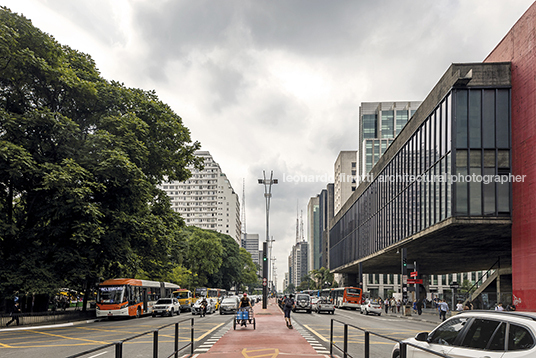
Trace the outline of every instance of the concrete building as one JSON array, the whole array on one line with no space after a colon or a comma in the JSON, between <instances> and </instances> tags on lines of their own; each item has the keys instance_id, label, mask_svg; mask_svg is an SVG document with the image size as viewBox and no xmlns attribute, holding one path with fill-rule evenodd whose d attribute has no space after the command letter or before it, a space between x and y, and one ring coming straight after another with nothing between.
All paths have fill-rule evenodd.
<instances>
[{"instance_id":1,"label":"concrete building","mask_svg":"<svg viewBox=\"0 0 536 358\"><path fill-rule=\"evenodd\" d=\"M364 176L369 173L373 167L418 108L421 102L415 101L403 101L401 102L362 102L359 111L359 120L358 124L359 128L358 132L359 134L357 158L358 164L357 172L359 181L363 181Z\"/></svg>"},{"instance_id":2,"label":"concrete building","mask_svg":"<svg viewBox=\"0 0 536 358\"><path fill-rule=\"evenodd\" d=\"M357 151L341 151L338 156L335 162L334 167L334 213L336 213L340 210L342 206L355 190L357 186Z\"/></svg>"},{"instance_id":3,"label":"concrete building","mask_svg":"<svg viewBox=\"0 0 536 358\"><path fill-rule=\"evenodd\" d=\"M234 238L240 246L241 243L240 205L238 196L234 191L230 182L222 171L219 165L213 158L208 151L196 151L195 155L203 159L205 169L190 168L192 177L184 182L173 182L163 183L160 187L170 196L172 209L181 214L187 225L212 230L229 235Z\"/></svg>"},{"instance_id":4,"label":"concrete building","mask_svg":"<svg viewBox=\"0 0 536 358\"><path fill-rule=\"evenodd\" d=\"M485 270L493 266L500 258L500 268L505 277L499 277L504 295L494 297L508 303L508 268L511 264L511 248L508 240L511 222L510 99L510 63L473 63L469 64L452 64L399 134L372 168L373 181L362 183L332 221L330 232L330 270L359 276L359 272L384 274L399 273L401 269L399 249L406 249L408 262L418 261L419 275L426 275L424 287L429 286L429 275L438 275ZM482 180L483 175L509 179L501 182ZM474 176L480 180L466 180Z\"/></svg>"},{"instance_id":5,"label":"concrete building","mask_svg":"<svg viewBox=\"0 0 536 358\"><path fill-rule=\"evenodd\" d=\"M536 149L536 49L536 3L534 3L519 20L485 60L486 63L501 62L507 62L511 63L511 156L512 161L511 165L512 173L516 175L526 175L525 180L512 183L512 223L511 234L513 303L521 310L536 311L536 281L533 276L536 271L536 215L535 207L536 197Z\"/></svg>"},{"instance_id":6,"label":"concrete building","mask_svg":"<svg viewBox=\"0 0 536 358\"><path fill-rule=\"evenodd\" d=\"M288 264L289 262L289 282L293 284L296 288L300 285L302 277L308 274L308 244L305 240L301 242L298 242L293 246L289 255Z\"/></svg>"},{"instance_id":7,"label":"concrete building","mask_svg":"<svg viewBox=\"0 0 536 358\"><path fill-rule=\"evenodd\" d=\"M259 257L260 259L260 254L259 247L259 234L242 234L243 236L243 246L246 250L248 252L251 254L252 259L255 264L260 265L261 263Z\"/></svg>"},{"instance_id":8,"label":"concrete building","mask_svg":"<svg viewBox=\"0 0 536 358\"><path fill-rule=\"evenodd\" d=\"M309 243L309 271L320 268L321 237L320 226L320 219L319 196L310 198L308 203L307 210L307 240Z\"/></svg>"}]
</instances>

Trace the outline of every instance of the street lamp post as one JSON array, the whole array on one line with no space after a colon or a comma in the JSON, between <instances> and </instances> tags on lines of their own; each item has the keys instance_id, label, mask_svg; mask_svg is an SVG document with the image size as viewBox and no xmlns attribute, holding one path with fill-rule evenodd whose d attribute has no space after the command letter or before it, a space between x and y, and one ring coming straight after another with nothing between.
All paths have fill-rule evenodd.
<instances>
[{"instance_id":1,"label":"street lamp post","mask_svg":"<svg viewBox=\"0 0 536 358\"><path fill-rule=\"evenodd\" d=\"M264 184L265 191L264 195L266 203L266 243L265 247L268 248L270 240L269 237L269 212L270 206L271 190L272 184L278 184L278 180L273 178L273 171L271 171L270 178L271 179L267 179L265 171L263 171L263 179L258 179L258 184ZM266 283L270 282L270 276L269 278L271 264L268 260L267 265L263 265L263 309L267 309L267 287ZM265 253L266 257L269 261L271 258L271 253Z\"/></svg>"}]
</instances>

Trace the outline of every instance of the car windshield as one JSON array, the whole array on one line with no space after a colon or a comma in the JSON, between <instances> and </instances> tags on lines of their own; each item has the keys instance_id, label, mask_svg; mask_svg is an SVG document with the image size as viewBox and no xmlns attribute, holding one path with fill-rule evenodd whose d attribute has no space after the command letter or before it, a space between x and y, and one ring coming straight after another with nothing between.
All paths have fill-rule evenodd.
<instances>
[{"instance_id":1,"label":"car windshield","mask_svg":"<svg viewBox=\"0 0 536 358\"><path fill-rule=\"evenodd\" d=\"M224 299L223 299L222 303L236 303L237 301L236 299L232 298L226 298Z\"/></svg>"},{"instance_id":2,"label":"car windshield","mask_svg":"<svg viewBox=\"0 0 536 358\"><path fill-rule=\"evenodd\" d=\"M303 295L297 295L297 300L308 300L309 298L309 296L307 295L301 294Z\"/></svg>"},{"instance_id":3,"label":"car windshield","mask_svg":"<svg viewBox=\"0 0 536 358\"><path fill-rule=\"evenodd\" d=\"M165 299L160 299L155 303L158 304L172 304L172 300L169 298L163 298Z\"/></svg>"},{"instance_id":4,"label":"car windshield","mask_svg":"<svg viewBox=\"0 0 536 358\"><path fill-rule=\"evenodd\" d=\"M183 299L188 298L188 292L180 292L177 294L177 298L179 299Z\"/></svg>"}]
</instances>

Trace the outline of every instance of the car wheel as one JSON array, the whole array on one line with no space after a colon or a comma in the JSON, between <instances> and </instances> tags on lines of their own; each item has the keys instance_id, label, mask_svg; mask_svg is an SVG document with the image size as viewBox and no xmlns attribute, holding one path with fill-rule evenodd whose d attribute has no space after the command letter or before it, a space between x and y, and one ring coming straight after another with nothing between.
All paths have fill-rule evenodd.
<instances>
[{"instance_id":1,"label":"car wheel","mask_svg":"<svg viewBox=\"0 0 536 358\"><path fill-rule=\"evenodd\" d=\"M156 314L153 313L152 316L153 318L156 317Z\"/></svg>"},{"instance_id":2,"label":"car wheel","mask_svg":"<svg viewBox=\"0 0 536 358\"><path fill-rule=\"evenodd\" d=\"M381 316L381 313L378 313L378 316Z\"/></svg>"},{"instance_id":3,"label":"car wheel","mask_svg":"<svg viewBox=\"0 0 536 358\"><path fill-rule=\"evenodd\" d=\"M392 358L400 358L400 354L399 350L395 350L393 353Z\"/></svg>"},{"instance_id":4,"label":"car wheel","mask_svg":"<svg viewBox=\"0 0 536 358\"><path fill-rule=\"evenodd\" d=\"M312 310L310 309L306 312L310 314L312 313Z\"/></svg>"}]
</instances>

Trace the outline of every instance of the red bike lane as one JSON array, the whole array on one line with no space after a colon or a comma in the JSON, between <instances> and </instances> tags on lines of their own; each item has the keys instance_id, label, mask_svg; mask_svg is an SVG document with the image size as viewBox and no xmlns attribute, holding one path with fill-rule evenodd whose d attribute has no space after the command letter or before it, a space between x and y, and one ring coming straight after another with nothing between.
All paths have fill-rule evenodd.
<instances>
[{"instance_id":1,"label":"red bike lane","mask_svg":"<svg viewBox=\"0 0 536 358\"><path fill-rule=\"evenodd\" d=\"M195 354L193 358L209 358L213 357L224 358L235 358L239 357L248 358L262 358L289 357L310 358L327 357L324 355L319 355L300 333L293 329L287 328L284 317L282 312L273 299L268 302L267 309L262 309L262 302L254 306L254 313L256 330L253 325L248 323L247 327L237 325L235 330L231 329L220 339L205 353Z\"/></svg>"}]
</instances>

